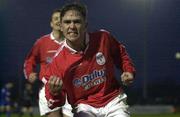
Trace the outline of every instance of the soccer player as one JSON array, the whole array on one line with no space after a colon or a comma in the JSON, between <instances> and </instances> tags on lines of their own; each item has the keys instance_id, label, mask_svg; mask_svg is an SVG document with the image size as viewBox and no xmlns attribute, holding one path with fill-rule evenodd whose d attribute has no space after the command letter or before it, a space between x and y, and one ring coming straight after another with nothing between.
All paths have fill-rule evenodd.
<instances>
[{"instance_id":1,"label":"soccer player","mask_svg":"<svg viewBox=\"0 0 180 117\"><path fill-rule=\"evenodd\" d=\"M24 89L22 98L21 103L22 101L22 109L20 110L21 112L20 113L20 117L21 117L25 114L29 114L30 117L31 117L35 116L33 114L33 104L32 106L33 102L32 95L33 97L32 83L31 85L28 81L28 83L26 83Z\"/></svg>"},{"instance_id":2,"label":"soccer player","mask_svg":"<svg viewBox=\"0 0 180 117\"><path fill-rule=\"evenodd\" d=\"M50 34L43 36L41 38L37 40L29 53L25 61L24 66L24 70L25 78L31 83L33 83L37 78L38 80L38 74L36 68L37 70L38 65L40 65L39 79L44 83L44 79L40 79L43 77L41 77L45 70L48 64L52 62L53 57L59 48L60 48L63 41L63 36L60 30L60 10L55 10L52 14L50 24L52 31ZM53 110L48 107L47 101L45 97L45 90L44 85L43 83L41 89L40 87L39 96L39 104L40 114L41 116L46 115L49 117L59 117L61 116L60 111L60 107L57 107L53 109ZM71 110L70 108L72 107L66 109L66 107L63 107L63 109L64 117L72 116ZM70 111L67 110L69 109Z\"/></svg>"},{"instance_id":3,"label":"soccer player","mask_svg":"<svg viewBox=\"0 0 180 117\"><path fill-rule=\"evenodd\" d=\"M30 117L33 117L33 102L32 104L33 100L33 97L32 99L33 94L32 83L31 85L28 81L28 83L25 83L25 85L22 98L21 103L22 101L22 106L20 114L20 117L21 117L25 114L29 114Z\"/></svg>"},{"instance_id":4,"label":"soccer player","mask_svg":"<svg viewBox=\"0 0 180 117\"><path fill-rule=\"evenodd\" d=\"M49 66L44 76L47 80L46 87L46 97L49 103L49 107L53 108L57 106L65 104L64 97L64 92L66 92L69 103L72 105L74 113L74 117L129 117L128 105L126 104L126 100L127 96L122 89L122 85L118 84L118 82L115 77L115 66L121 70L122 70L121 79L124 84L127 85L131 84L134 80L135 70L134 66L126 50L124 45L116 40L108 31L101 30L96 32L90 33L87 32L87 28L86 7L81 4L71 4L63 6L61 14L61 29L65 38L62 47L58 52L52 62ZM62 62L60 61L65 60ZM58 87L61 86L61 88Z\"/></svg>"},{"instance_id":5,"label":"soccer player","mask_svg":"<svg viewBox=\"0 0 180 117\"><path fill-rule=\"evenodd\" d=\"M0 100L0 112L5 113L6 113L6 117L10 117L12 112L12 104L13 106L12 97L12 90L11 89L13 88L14 84L11 82L7 82L3 88L1 89Z\"/></svg>"}]
</instances>

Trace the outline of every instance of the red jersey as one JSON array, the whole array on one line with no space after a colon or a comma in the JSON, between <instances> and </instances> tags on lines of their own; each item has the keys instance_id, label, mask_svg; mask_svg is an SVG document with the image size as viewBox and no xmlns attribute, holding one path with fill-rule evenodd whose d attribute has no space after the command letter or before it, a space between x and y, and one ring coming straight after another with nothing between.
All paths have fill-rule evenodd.
<instances>
[{"instance_id":1,"label":"red jersey","mask_svg":"<svg viewBox=\"0 0 180 117\"><path fill-rule=\"evenodd\" d=\"M52 62L52 57L54 56L61 44L61 42L59 42L53 37L52 33L47 35L46 35L38 39L33 46L25 60L24 66L24 70L25 78L28 79L30 74L30 73L35 72L36 72L37 66L38 65L40 65L39 79L42 80L42 75L44 72L47 64Z\"/></svg>"},{"instance_id":2,"label":"red jersey","mask_svg":"<svg viewBox=\"0 0 180 117\"><path fill-rule=\"evenodd\" d=\"M63 87L67 94L69 103L73 106L77 106L77 104L82 103L90 105L98 108L104 106L124 91L122 89L115 77L115 66L123 71L121 72L128 72L135 73L135 69L131 60L126 51L124 46L120 43L106 31L97 31L99 32L89 33L86 37L87 47L84 52L77 52L68 46L65 41L61 49L53 60L53 61L49 66L45 75L46 80L52 75L55 75L60 78L63 82ZM50 108L53 108L60 105L63 105L62 98L63 92L59 95L54 96L50 93L47 84L46 86L46 96L47 100L51 103Z\"/></svg>"}]
</instances>

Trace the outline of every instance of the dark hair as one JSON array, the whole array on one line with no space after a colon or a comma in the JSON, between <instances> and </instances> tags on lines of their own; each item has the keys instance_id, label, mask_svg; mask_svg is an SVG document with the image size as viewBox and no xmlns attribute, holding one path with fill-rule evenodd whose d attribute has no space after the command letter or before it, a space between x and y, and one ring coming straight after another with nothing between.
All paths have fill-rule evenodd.
<instances>
[{"instance_id":1,"label":"dark hair","mask_svg":"<svg viewBox=\"0 0 180 117\"><path fill-rule=\"evenodd\" d=\"M86 6L80 3L70 3L72 4L68 4L63 6L61 12L61 16L60 14L61 18L62 21L62 17L66 14L65 13L70 10L75 10L81 13L81 14L86 21L87 14L87 10Z\"/></svg>"},{"instance_id":2,"label":"dark hair","mask_svg":"<svg viewBox=\"0 0 180 117\"><path fill-rule=\"evenodd\" d=\"M50 21L52 21L52 18L53 14L57 13L61 13L61 9L57 9L53 10L53 11L51 15Z\"/></svg>"}]
</instances>

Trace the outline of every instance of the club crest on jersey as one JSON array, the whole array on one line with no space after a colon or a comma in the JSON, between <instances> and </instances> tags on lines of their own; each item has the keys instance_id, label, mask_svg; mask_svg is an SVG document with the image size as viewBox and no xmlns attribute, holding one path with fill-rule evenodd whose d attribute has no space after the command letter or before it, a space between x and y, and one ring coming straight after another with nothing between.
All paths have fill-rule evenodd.
<instances>
[{"instance_id":1,"label":"club crest on jersey","mask_svg":"<svg viewBox=\"0 0 180 117\"><path fill-rule=\"evenodd\" d=\"M52 58L50 57L46 57L46 63L48 63L48 64L52 62Z\"/></svg>"},{"instance_id":2,"label":"club crest on jersey","mask_svg":"<svg viewBox=\"0 0 180 117\"><path fill-rule=\"evenodd\" d=\"M96 55L96 62L100 65L104 65L106 61L104 56L102 52L98 52Z\"/></svg>"}]
</instances>

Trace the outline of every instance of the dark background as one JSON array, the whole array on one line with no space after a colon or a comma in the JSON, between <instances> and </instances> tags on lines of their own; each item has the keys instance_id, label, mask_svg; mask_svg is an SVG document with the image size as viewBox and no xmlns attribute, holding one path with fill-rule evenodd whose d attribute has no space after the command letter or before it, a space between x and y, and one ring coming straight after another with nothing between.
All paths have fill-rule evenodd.
<instances>
[{"instance_id":1,"label":"dark background","mask_svg":"<svg viewBox=\"0 0 180 117\"><path fill-rule=\"evenodd\" d=\"M180 51L180 0L82 0L80 1L86 4L88 9L89 31L93 31L101 29L105 29L109 31L120 41L125 44L129 54L134 61L137 71L135 83L130 88L126 89L132 103L153 103L155 101L166 103L177 103L180 98L180 59L175 59L175 53ZM0 67L0 82L1 86L8 81L14 81L19 92L21 92L21 88L24 80L23 71L23 64L25 57L32 46L36 39L45 34L50 33L51 29L50 30L49 22L52 11L56 8L59 8L63 5L74 0L0 0Z\"/></svg>"}]
</instances>

